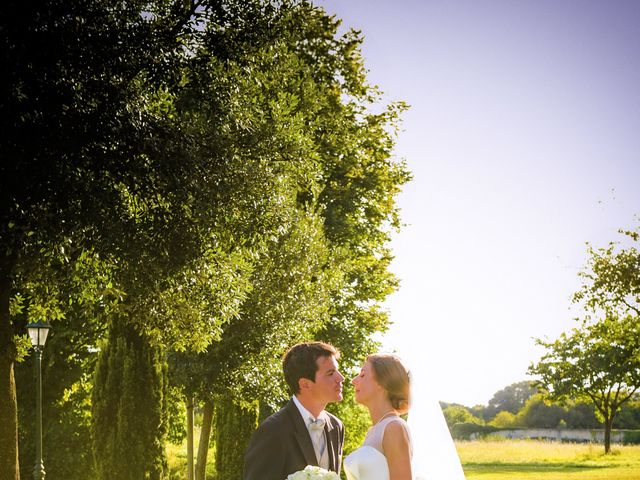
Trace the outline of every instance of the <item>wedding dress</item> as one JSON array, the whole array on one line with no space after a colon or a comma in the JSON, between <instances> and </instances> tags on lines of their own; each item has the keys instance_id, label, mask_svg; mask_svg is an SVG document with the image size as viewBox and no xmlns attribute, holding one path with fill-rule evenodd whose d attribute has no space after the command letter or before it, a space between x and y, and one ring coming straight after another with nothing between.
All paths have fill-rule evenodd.
<instances>
[{"instance_id":1,"label":"wedding dress","mask_svg":"<svg viewBox=\"0 0 640 480\"><path fill-rule=\"evenodd\" d=\"M389 470L387 461L383 451L382 443L386 426L390 423L395 422L401 422L406 425L404 421L396 416L393 416L384 418L370 428L361 447L357 449L347 456L344 461L344 468L348 480L390 480Z\"/></svg>"}]
</instances>

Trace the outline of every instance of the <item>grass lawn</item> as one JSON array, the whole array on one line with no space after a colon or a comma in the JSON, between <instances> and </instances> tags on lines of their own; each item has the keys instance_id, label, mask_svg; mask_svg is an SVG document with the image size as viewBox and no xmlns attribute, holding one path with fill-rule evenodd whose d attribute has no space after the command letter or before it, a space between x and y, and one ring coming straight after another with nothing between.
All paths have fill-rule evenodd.
<instances>
[{"instance_id":1,"label":"grass lawn","mask_svg":"<svg viewBox=\"0 0 640 480\"><path fill-rule=\"evenodd\" d=\"M611 454L604 456L604 446L597 444L572 444L526 440L479 441L457 442L456 446L461 459L467 480L517 480L521 479L558 480L640 480L640 446L627 446L613 445Z\"/></svg>"},{"instance_id":2,"label":"grass lawn","mask_svg":"<svg viewBox=\"0 0 640 480\"><path fill-rule=\"evenodd\" d=\"M467 480L640 480L640 446L627 446L613 445L611 455L604 455L604 447L599 444L574 444L526 440L498 440L494 441L468 441L456 442L457 450L461 459ZM184 480L186 470L186 441L181 445L167 445L170 473L169 480ZM214 452L212 448L208 455L207 478L214 478Z\"/></svg>"},{"instance_id":3,"label":"grass lawn","mask_svg":"<svg viewBox=\"0 0 640 480\"><path fill-rule=\"evenodd\" d=\"M185 439L181 445L167 443L166 448L169 469L168 480L185 480L187 469L187 445ZM206 477L210 479L215 477L215 447L211 445L210 446L207 458ZM194 449L196 455L198 448L198 442L200 435L200 428L196 426L194 429Z\"/></svg>"}]
</instances>

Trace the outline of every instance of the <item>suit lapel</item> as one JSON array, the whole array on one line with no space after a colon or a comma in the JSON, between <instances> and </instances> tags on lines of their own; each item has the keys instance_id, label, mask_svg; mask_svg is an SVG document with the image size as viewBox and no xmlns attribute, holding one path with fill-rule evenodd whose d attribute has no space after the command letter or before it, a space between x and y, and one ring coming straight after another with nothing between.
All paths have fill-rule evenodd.
<instances>
[{"instance_id":1,"label":"suit lapel","mask_svg":"<svg viewBox=\"0 0 640 480\"><path fill-rule=\"evenodd\" d=\"M327 449L329 456L329 467L331 471L339 472L339 435L338 429L333 426L331 419L329 419L325 425L325 433L327 441Z\"/></svg>"},{"instance_id":2,"label":"suit lapel","mask_svg":"<svg viewBox=\"0 0 640 480\"><path fill-rule=\"evenodd\" d=\"M305 461L307 465L317 466L318 462L316 456L309 432L301 416L299 411L294 402L291 400L285 405L294 427L294 435L303 455Z\"/></svg>"}]
</instances>

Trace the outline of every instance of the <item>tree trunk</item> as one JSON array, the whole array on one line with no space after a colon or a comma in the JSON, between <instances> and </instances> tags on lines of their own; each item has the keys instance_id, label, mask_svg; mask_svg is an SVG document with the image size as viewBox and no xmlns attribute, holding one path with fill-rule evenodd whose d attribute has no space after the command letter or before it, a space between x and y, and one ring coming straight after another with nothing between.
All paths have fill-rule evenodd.
<instances>
[{"instance_id":1,"label":"tree trunk","mask_svg":"<svg viewBox=\"0 0 640 480\"><path fill-rule=\"evenodd\" d=\"M606 417L605 419L604 426L605 430L604 431L604 440L605 454L609 454L610 452L611 434L613 419L612 417Z\"/></svg>"},{"instance_id":2,"label":"tree trunk","mask_svg":"<svg viewBox=\"0 0 640 480\"><path fill-rule=\"evenodd\" d=\"M0 480L19 480L18 450L17 407L16 388L14 372L14 364L17 352L13 337L14 333L9 314L10 280L6 262L2 262L0 269L0 406Z\"/></svg>"},{"instance_id":3,"label":"tree trunk","mask_svg":"<svg viewBox=\"0 0 640 480\"><path fill-rule=\"evenodd\" d=\"M202 426L199 443L195 475L196 473L196 480L206 480L206 469L208 450L212 424L214 409L213 401L209 400L204 404Z\"/></svg>"},{"instance_id":4,"label":"tree trunk","mask_svg":"<svg viewBox=\"0 0 640 480\"><path fill-rule=\"evenodd\" d=\"M3 405L0 409L0 480L19 480L18 455L17 408L14 372L14 361L10 353L11 346L3 342L0 354L0 405ZM3 324L2 328L6 328Z\"/></svg>"},{"instance_id":5,"label":"tree trunk","mask_svg":"<svg viewBox=\"0 0 640 480\"><path fill-rule=\"evenodd\" d=\"M193 401L193 397L190 395L188 395L186 401L187 423L187 480L194 480L194 442L193 422L194 418Z\"/></svg>"}]
</instances>

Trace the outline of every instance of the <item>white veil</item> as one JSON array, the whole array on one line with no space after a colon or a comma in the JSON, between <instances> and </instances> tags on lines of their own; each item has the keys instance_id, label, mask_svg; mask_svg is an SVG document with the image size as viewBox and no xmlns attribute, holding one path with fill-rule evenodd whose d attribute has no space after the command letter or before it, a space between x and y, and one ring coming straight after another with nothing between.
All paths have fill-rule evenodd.
<instances>
[{"instance_id":1,"label":"white veil","mask_svg":"<svg viewBox=\"0 0 640 480\"><path fill-rule=\"evenodd\" d=\"M408 422L411 434L413 447L413 475L415 480L464 480L465 476L454 444L438 401L430 392L433 384L430 380L423 360L421 365L417 363L409 363L412 393L412 403L408 418Z\"/></svg>"}]
</instances>

